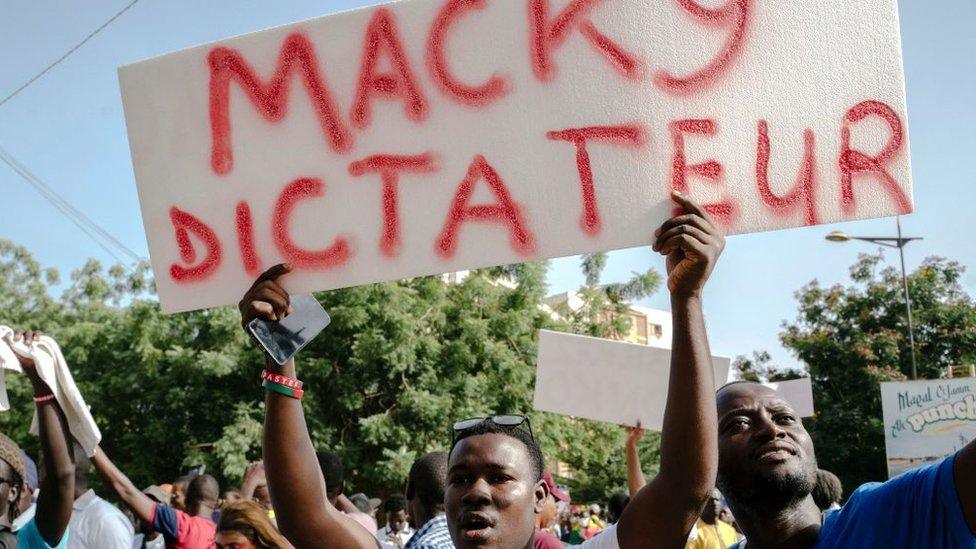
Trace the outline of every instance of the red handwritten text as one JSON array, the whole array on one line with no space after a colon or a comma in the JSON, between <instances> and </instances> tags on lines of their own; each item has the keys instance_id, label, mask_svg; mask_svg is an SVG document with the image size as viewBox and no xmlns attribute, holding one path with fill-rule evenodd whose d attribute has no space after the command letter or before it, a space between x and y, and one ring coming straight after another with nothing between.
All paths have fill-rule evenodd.
<instances>
[{"instance_id":1,"label":"red handwritten text","mask_svg":"<svg viewBox=\"0 0 976 549\"><path fill-rule=\"evenodd\" d=\"M453 199L444 227L437 239L435 247L438 254L446 258L452 257L457 247L457 233L461 225L468 221L478 221L498 223L508 226L511 243L516 252L525 255L532 255L535 245L534 236L528 229L521 209L513 200L505 184L483 156L477 155L472 162L464 179L459 186ZM474 184L481 179L485 179L498 202L491 205L468 205L474 190Z\"/></svg>"},{"instance_id":2,"label":"red handwritten text","mask_svg":"<svg viewBox=\"0 0 976 549\"><path fill-rule=\"evenodd\" d=\"M272 227L274 243L285 261L297 268L330 268L344 263L351 257L351 247L345 237L337 237L332 245L325 249L314 251L303 249L293 242L289 229L290 220L293 210L301 200L321 196L324 191L324 183L318 178L299 178L288 184L280 194L274 208Z\"/></svg>"},{"instance_id":3,"label":"red handwritten text","mask_svg":"<svg viewBox=\"0 0 976 549\"><path fill-rule=\"evenodd\" d=\"M426 63L433 80L446 96L460 103L475 106L485 105L506 95L511 87L506 77L494 74L486 82L478 86L470 86L457 81L450 71L445 58L446 40L445 36L450 25L460 16L463 11L475 9L479 10L484 8L486 0L448 0L438 13L432 25L427 42Z\"/></svg>"},{"instance_id":4,"label":"red handwritten text","mask_svg":"<svg viewBox=\"0 0 976 549\"><path fill-rule=\"evenodd\" d=\"M741 50L749 19L751 8L751 0L729 0L723 7L712 9L703 7L694 0L677 0L678 4L690 14L710 26L726 26L730 28L729 38L717 56L702 68L682 77L675 76L666 71L660 71L654 75L654 83L661 89L673 94L679 95L701 90L709 86L728 70L735 58Z\"/></svg>"},{"instance_id":5,"label":"red handwritten text","mask_svg":"<svg viewBox=\"0 0 976 549\"><path fill-rule=\"evenodd\" d=\"M530 53L534 75L541 81L549 81L554 77L555 71L551 58L552 51L564 42L573 28L577 28L584 38L603 55L620 74L631 80L638 80L641 75L641 64L635 56L625 50L611 39L599 32L585 16L600 0L573 0L555 17L550 18L549 9L549 0L529 0Z\"/></svg>"},{"instance_id":6,"label":"red handwritten text","mask_svg":"<svg viewBox=\"0 0 976 549\"><path fill-rule=\"evenodd\" d=\"M388 8L377 8L367 27L361 69L351 115L352 123L358 128L366 128L371 122L371 94L389 100L398 98L404 101L404 114L412 121L423 121L428 113L427 100L423 95L411 67L398 32L394 15ZM376 73L376 65L383 50L389 55L393 69L391 73Z\"/></svg>"},{"instance_id":7,"label":"red handwritten text","mask_svg":"<svg viewBox=\"0 0 976 549\"><path fill-rule=\"evenodd\" d=\"M590 159L587 147L587 141L593 139L607 143L628 146L638 146L644 143L644 131L640 126L630 125L626 126L599 126L548 132L547 137L551 140L560 140L574 143L576 150L576 160L580 180L583 209L580 221L580 226L585 233L591 236L595 236L600 232L601 224L600 216L597 204Z\"/></svg>"},{"instance_id":8,"label":"red handwritten text","mask_svg":"<svg viewBox=\"0 0 976 549\"><path fill-rule=\"evenodd\" d=\"M298 67L307 92L319 119L321 129L335 152L345 152L352 147L352 138L340 117L331 93L319 71L319 63L310 40L298 32L287 37L282 46L274 75L268 83L262 82L250 65L238 51L223 47L217 47L210 51L208 57L210 72L210 117L212 141L211 166L214 172L221 175L229 173L233 167L233 154L230 138L231 126L229 112L230 80L236 80L265 119L271 122L279 122L286 116L292 71Z\"/></svg>"},{"instance_id":9,"label":"red handwritten text","mask_svg":"<svg viewBox=\"0 0 976 549\"><path fill-rule=\"evenodd\" d=\"M433 155L427 153L419 155L408 156L398 155L376 155L352 163L349 167L350 174L357 177L369 173L379 173L383 184L382 194L383 228L379 246L382 253L389 258L398 256L402 245L398 199L398 185L400 172L415 173L428 173L435 170Z\"/></svg>"},{"instance_id":10,"label":"red handwritten text","mask_svg":"<svg viewBox=\"0 0 976 549\"><path fill-rule=\"evenodd\" d=\"M804 130L804 156L797 184L784 196L778 196L771 190L768 175L768 168L771 148L767 122L763 120L758 123L758 139L756 169L756 181L763 203L777 213L788 214L798 207L802 208L805 214L805 221L807 225L814 225L818 223L815 198L815 158L814 154L815 142L813 131L809 129Z\"/></svg>"},{"instance_id":11,"label":"red handwritten text","mask_svg":"<svg viewBox=\"0 0 976 549\"><path fill-rule=\"evenodd\" d=\"M673 189L683 193L688 193L687 176L689 172L714 183L720 182L722 174L722 166L716 160L710 160L688 166L686 161L684 136L687 134L711 136L717 132L717 125L713 120L707 119L700 120L682 120L671 122L669 126L673 147L671 185ZM730 197L718 203L704 204L703 208L725 225L730 227L734 224L737 212L735 204Z\"/></svg>"},{"instance_id":12,"label":"red handwritten text","mask_svg":"<svg viewBox=\"0 0 976 549\"><path fill-rule=\"evenodd\" d=\"M183 263L190 265L196 262L196 250L190 239L190 233L203 242L207 254L196 265L188 267L172 264L170 268L170 275L173 280L179 283L197 281L206 279L214 273L221 263L222 253L220 242L213 229L196 217L173 206L169 212L171 221L175 229L177 242Z\"/></svg>"},{"instance_id":13,"label":"red handwritten text","mask_svg":"<svg viewBox=\"0 0 976 549\"><path fill-rule=\"evenodd\" d=\"M841 180L842 207L845 214L850 215L855 211L854 195L852 182L855 175L865 173L875 173L879 178L884 188L893 198L901 213L906 214L912 212L912 204L901 187L884 167L900 150L903 143L903 130L901 121L897 114L890 106L878 101L864 101L854 106L845 114L841 129L841 152L839 160ZM882 118L889 126L891 134L888 141L879 153L872 157L863 152L850 148L851 126L872 115Z\"/></svg>"}]
</instances>

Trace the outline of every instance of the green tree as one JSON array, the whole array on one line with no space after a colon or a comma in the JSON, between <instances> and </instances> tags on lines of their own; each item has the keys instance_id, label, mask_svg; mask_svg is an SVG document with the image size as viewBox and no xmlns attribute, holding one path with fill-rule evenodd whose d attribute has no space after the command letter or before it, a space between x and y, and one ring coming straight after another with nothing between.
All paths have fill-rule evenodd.
<instances>
[{"instance_id":1,"label":"green tree","mask_svg":"<svg viewBox=\"0 0 976 549\"><path fill-rule=\"evenodd\" d=\"M883 255L879 254L863 255L850 270L851 285L825 288L815 281L798 290L799 315L794 322L785 324L780 339L807 366L812 379L817 416L806 424L815 440L820 466L838 475L849 492L864 482L887 478L879 382L910 379L911 359L900 272L891 267L882 267ZM914 321L919 379L938 379L948 366L973 363L976 358L976 306L959 283L965 269L957 263L940 258L928 258L908 278Z\"/></svg>"},{"instance_id":2,"label":"green tree","mask_svg":"<svg viewBox=\"0 0 976 549\"><path fill-rule=\"evenodd\" d=\"M299 356L299 374L308 386L304 406L315 445L337 450L348 465L349 489L382 495L401 491L411 463L422 452L448 449L451 421L469 416L531 411L538 329L570 327L556 322L540 307L545 293L545 263L530 263L474 271L461 284L449 284L437 276L344 289L316 294L333 318L333 324ZM263 361L240 328L237 310L230 306L173 315L161 314L147 266L104 268L92 260L75 272L59 298L51 297L52 286L58 284L57 272L42 269L25 249L0 240L0 324L41 329L58 340L103 433L103 448L139 486L173 480L188 465L203 463L223 482L238 483L246 463L260 456L264 396L257 379ZM601 501L610 486L624 487L623 432L617 427L544 413L530 413L534 430L548 458L566 462L578 472L576 498ZM13 411L0 415L0 429L36 452L36 444L26 433L30 415L28 388L15 376L8 376ZM610 284L602 290L611 301L634 294ZM647 464L657 462L650 450Z\"/></svg>"},{"instance_id":3,"label":"green tree","mask_svg":"<svg viewBox=\"0 0 976 549\"><path fill-rule=\"evenodd\" d=\"M741 354L732 361L731 368L738 373L741 380L761 383L783 381L805 377L808 372L791 368L785 369L779 367L773 363L770 355L766 350L753 351L751 358Z\"/></svg>"}]
</instances>

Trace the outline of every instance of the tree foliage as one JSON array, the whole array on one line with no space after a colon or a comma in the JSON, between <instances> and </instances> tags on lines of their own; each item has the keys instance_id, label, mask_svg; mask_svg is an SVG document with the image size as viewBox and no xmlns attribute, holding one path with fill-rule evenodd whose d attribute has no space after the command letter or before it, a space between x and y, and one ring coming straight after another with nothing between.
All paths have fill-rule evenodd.
<instances>
[{"instance_id":1,"label":"tree foliage","mask_svg":"<svg viewBox=\"0 0 976 549\"><path fill-rule=\"evenodd\" d=\"M911 379L911 359L900 270L882 266L883 255L863 255L850 270L851 285L823 287L815 280L796 292L800 312L794 322L784 324L781 340L808 368L812 380L817 416L805 423L815 440L820 466L839 475L849 493L863 482L883 480L887 478L879 382ZM907 277L913 314L919 380L940 378L949 366L976 362L976 306L959 283L965 269L957 263L940 258L929 258Z\"/></svg>"},{"instance_id":2,"label":"tree foliage","mask_svg":"<svg viewBox=\"0 0 976 549\"><path fill-rule=\"evenodd\" d=\"M592 334L604 319L594 315L592 325L579 319L575 326L555 320L540 307L545 291L545 263L531 263L474 271L461 284L449 284L437 276L350 288L316 294L333 319L329 328L300 354L297 367L307 389L303 404L315 447L338 450L347 465L348 489L379 495L401 492L411 463L423 452L448 449L452 421L472 416L531 411L538 329L573 329ZM138 485L169 482L188 466L203 463L224 483L238 483L247 463L260 457L264 397L257 378L263 361L241 330L236 308L225 307L172 315L161 314L146 264L129 271L119 266L106 270L93 260L73 274L59 299L51 296L51 287L60 283L56 271L42 269L25 249L0 240L0 323L43 330L58 340L103 433L102 447ZM623 432L617 427L544 413L530 413L533 429L550 461L561 460L577 472L573 485L577 500L601 500L610 487L624 487ZM36 441L26 436L30 413L28 386L13 376L8 376L13 411L0 415L0 429L36 452ZM600 306L654 291L658 280L650 272L641 280L600 288ZM644 446L649 465L656 461L656 437L649 436ZM504 277L515 285L498 284Z\"/></svg>"}]
</instances>

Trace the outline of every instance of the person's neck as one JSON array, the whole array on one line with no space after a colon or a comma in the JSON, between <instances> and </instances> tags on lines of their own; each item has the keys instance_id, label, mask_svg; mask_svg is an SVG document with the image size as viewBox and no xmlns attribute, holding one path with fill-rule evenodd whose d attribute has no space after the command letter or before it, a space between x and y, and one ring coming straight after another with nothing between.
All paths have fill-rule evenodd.
<instances>
[{"instance_id":1,"label":"person's neck","mask_svg":"<svg viewBox=\"0 0 976 549\"><path fill-rule=\"evenodd\" d=\"M705 516L701 516L700 519L706 524L710 525L714 525L718 522L716 517L706 518Z\"/></svg>"},{"instance_id":2,"label":"person's neck","mask_svg":"<svg viewBox=\"0 0 976 549\"><path fill-rule=\"evenodd\" d=\"M747 541L747 548L752 549L763 549L769 547L788 549L805 549L813 546L818 538L821 526L821 513L810 495L782 509L767 509L745 505L732 505L732 512Z\"/></svg>"},{"instance_id":3,"label":"person's neck","mask_svg":"<svg viewBox=\"0 0 976 549\"><path fill-rule=\"evenodd\" d=\"M214 511L214 506L206 504L201 502L187 507L187 511L191 516L207 518L208 519L212 519Z\"/></svg>"},{"instance_id":4,"label":"person's neck","mask_svg":"<svg viewBox=\"0 0 976 549\"><path fill-rule=\"evenodd\" d=\"M438 516L446 513L442 510L434 509L432 510L424 509L416 521L417 527L416 525L417 530L421 528L431 520Z\"/></svg>"}]
</instances>

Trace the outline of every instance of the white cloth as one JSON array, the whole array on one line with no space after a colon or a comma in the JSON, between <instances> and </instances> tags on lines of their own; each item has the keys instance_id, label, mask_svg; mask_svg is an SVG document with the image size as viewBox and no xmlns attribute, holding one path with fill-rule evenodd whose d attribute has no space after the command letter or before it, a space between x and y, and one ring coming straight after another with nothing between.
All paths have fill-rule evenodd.
<instances>
[{"instance_id":1,"label":"white cloth","mask_svg":"<svg viewBox=\"0 0 976 549\"><path fill-rule=\"evenodd\" d=\"M69 524L69 533L67 549L131 549L133 545L134 531L132 524L121 511L111 504L96 495L91 489L75 500Z\"/></svg>"},{"instance_id":2,"label":"white cloth","mask_svg":"<svg viewBox=\"0 0 976 549\"><path fill-rule=\"evenodd\" d=\"M30 507L22 513L18 515L11 525L11 530L15 533L25 526L28 522L34 518L36 511L36 503L32 503Z\"/></svg>"},{"instance_id":3,"label":"white cloth","mask_svg":"<svg viewBox=\"0 0 976 549\"><path fill-rule=\"evenodd\" d=\"M89 457L93 457L101 438L100 432L85 402L77 388L63 355L57 343L49 337L43 336L29 347L22 341L13 342L13 330L6 326L0 324L0 411L10 410L5 381L5 369L23 372L16 355L28 357L34 361L39 376L51 389L67 421L71 435L77 440ZM29 432L37 436L38 430L36 412Z\"/></svg>"},{"instance_id":4,"label":"white cloth","mask_svg":"<svg viewBox=\"0 0 976 549\"><path fill-rule=\"evenodd\" d=\"M388 525L386 525L377 532L377 537L380 542L385 541L390 534L395 534L398 539L400 540L401 544L405 546L414 533L414 530L409 525L405 525L399 532L393 533Z\"/></svg>"},{"instance_id":5,"label":"white cloth","mask_svg":"<svg viewBox=\"0 0 976 549\"><path fill-rule=\"evenodd\" d=\"M161 534L152 540L146 540L144 534L137 534L134 538L132 549L165 549L165 542L164 538Z\"/></svg>"},{"instance_id":6,"label":"white cloth","mask_svg":"<svg viewBox=\"0 0 976 549\"><path fill-rule=\"evenodd\" d=\"M617 524L610 524L602 532L586 541L578 547L584 549L620 549L616 532Z\"/></svg>"}]
</instances>

